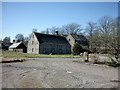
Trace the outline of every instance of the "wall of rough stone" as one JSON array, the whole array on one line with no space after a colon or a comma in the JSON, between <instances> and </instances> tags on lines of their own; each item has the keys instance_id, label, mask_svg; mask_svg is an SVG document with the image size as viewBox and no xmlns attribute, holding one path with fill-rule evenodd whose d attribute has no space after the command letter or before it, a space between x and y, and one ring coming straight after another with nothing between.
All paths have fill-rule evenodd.
<instances>
[{"instance_id":1,"label":"wall of rough stone","mask_svg":"<svg viewBox=\"0 0 120 90\"><path fill-rule=\"evenodd\" d=\"M28 42L27 53L30 53L39 54L39 43L34 33L32 33L32 35L29 41Z\"/></svg>"},{"instance_id":2,"label":"wall of rough stone","mask_svg":"<svg viewBox=\"0 0 120 90\"><path fill-rule=\"evenodd\" d=\"M69 34L66 38L69 43L71 46L71 52L72 50L72 49L75 43L75 39L70 35Z\"/></svg>"}]
</instances>

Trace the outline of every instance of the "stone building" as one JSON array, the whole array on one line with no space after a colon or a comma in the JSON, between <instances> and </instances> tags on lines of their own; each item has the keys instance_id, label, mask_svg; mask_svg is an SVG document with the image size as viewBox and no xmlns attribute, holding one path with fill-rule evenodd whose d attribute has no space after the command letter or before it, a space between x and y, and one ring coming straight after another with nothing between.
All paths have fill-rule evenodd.
<instances>
[{"instance_id":1,"label":"stone building","mask_svg":"<svg viewBox=\"0 0 120 90\"><path fill-rule=\"evenodd\" d=\"M18 43L14 43L9 47L9 51L22 52L26 53L27 51L27 47L23 44L25 43L19 42Z\"/></svg>"},{"instance_id":2,"label":"stone building","mask_svg":"<svg viewBox=\"0 0 120 90\"><path fill-rule=\"evenodd\" d=\"M66 38L62 36L56 35L43 34L35 32L33 33L32 34L30 40L28 42L27 53L43 54L70 54L71 52L71 47Z\"/></svg>"},{"instance_id":3,"label":"stone building","mask_svg":"<svg viewBox=\"0 0 120 90\"><path fill-rule=\"evenodd\" d=\"M69 34L66 38L71 46L71 52L75 43L79 43L85 51L86 50L88 49L88 45L89 45L88 41L85 36L81 34L82 35Z\"/></svg>"}]
</instances>

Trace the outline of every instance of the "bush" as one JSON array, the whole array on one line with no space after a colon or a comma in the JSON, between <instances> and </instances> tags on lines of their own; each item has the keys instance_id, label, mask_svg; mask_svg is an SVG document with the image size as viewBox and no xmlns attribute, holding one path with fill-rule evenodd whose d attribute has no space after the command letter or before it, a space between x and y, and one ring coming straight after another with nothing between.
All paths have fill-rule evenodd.
<instances>
[{"instance_id":1,"label":"bush","mask_svg":"<svg viewBox=\"0 0 120 90\"><path fill-rule=\"evenodd\" d=\"M79 43L75 43L73 47L73 55L80 55L80 53L83 53L83 50Z\"/></svg>"},{"instance_id":2,"label":"bush","mask_svg":"<svg viewBox=\"0 0 120 90\"><path fill-rule=\"evenodd\" d=\"M119 67L120 65L120 64L114 61L112 57L112 55L107 56L109 57L109 60L105 63L109 66L116 67Z\"/></svg>"}]
</instances>

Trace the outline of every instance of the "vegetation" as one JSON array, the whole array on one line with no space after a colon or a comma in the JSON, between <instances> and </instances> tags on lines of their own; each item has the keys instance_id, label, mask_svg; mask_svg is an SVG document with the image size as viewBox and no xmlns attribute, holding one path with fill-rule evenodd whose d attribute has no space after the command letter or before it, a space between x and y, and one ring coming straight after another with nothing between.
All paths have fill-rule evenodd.
<instances>
[{"instance_id":1,"label":"vegetation","mask_svg":"<svg viewBox=\"0 0 120 90\"><path fill-rule=\"evenodd\" d=\"M39 54L34 54L22 53L18 52L6 51L2 51L2 57L7 58L16 58L14 59L18 58L16 59L23 58L69 58L74 57L74 56L70 54L68 55L53 55Z\"/></svg>"},{"instance_id":2,"label":"vegetation","mask_svg":"<svg viewBox=\"0 0 120 90\"><path fill-rule=\"evenodd\" d=\"M113 60L112 55L108 54L110 55L108 55L109 59L106 63L106 65L115 67L119 67L120 65L120 63L115 62L115 60Z\"/></svg>"},{"instance_id":3,"label":"vegetation","mask_svg":"<svg viewBox=\"0 0 120 90\"><path fill-rule=\"evenodd\" d=\"M119 22L120 17L114 18L112 18L108 16L104 16L102 17L97 21L99 22L91 22L93 21L88 22L85 28L81 28L83 27L81 25L76 23L72 23L58 27L46 28L46 30L40 32L46 34L50 34L55 35L57 30L58 32L58 34L61 35L65 36L69 34L76 34L78 35L82 33L82 34L86 36L89 41L89 47L90 51L94 53L94 52L107 53L114 53L116 49L119 54L120 52L120 32L119 27L120 22ZM24 41L25 45L27 46L28 41L31 35L31 34L25 37L21 34L17 34L15 37L15 41L16 40ZM10 37L6 37L2 40L5 42L9 42L10 41ZM37 29L33 29L32 33L33 32L37 32Z\"/></svg>"},{"instance_id":4,"label":"vegetation","mask_svg":"<svg viewBox=\"0 0 120 90\"><path fill-rule=\"evenodd\" d=\"M82 30L81 25L76 23L72 23L65 25L61 27L56 27L48 28L40 33L49 34L54 34L52 35L56 34L56 31L58 31L58 34L61 35L75 34L80 34Z\"/></svg>"},{"instance_id":5,"label":"vegetation","mask_svg":"<svg viewBox=\"0 0 120 90\"><path fill-rule=\"evenodd\" d=\"M118 25L119 27L119 17L114 19L110 17L106 16L104 16L100 18L97 23L91 22L89 22L87 26L86 31L88 35L87 35L89 42L90 50L93 52L109 53L114 53L117 48L118 53L120 53L120 43L119 45L120 41L120 31Z\"/></svg>"},{"instance_id":6,"label":"vegetation","mask_svg":"<svg viewBox=\"0 0 120 90\"><path fill-rule=\"evenodd\" d=\"M3 39L3 43L10 43L10 37L6 37Z\"/></svg>"},{"instance_id":7,"label":"vegetation","mask_svg":"<svg viewBox=\"0 0 120 90\"><path fill-rule=\"evenodd\" d=\"M83 52L83 50L79 43L75 43L73 47L73 55L81 55L79 54Z\"/></svg>"},{"instance_id":8,"label":"vegetation","mask_svg":"<svg viewBox=\"0 0 120 90\"><path fill-rule=\"evenodd\" d=\"M55 30L56 31L60 32L59 33L59 35L77 34L80 34L82 31L82 34L86 35L86 36L89 41L89 47L90 51L94 53L94 52L107 53L115 53L115 50L117 50L119 54L120 52L120 37L119 22L120 20L119 19L120 17L114 18L112 18L108 16L104 16L102 17L97 21L99 22L93 22L91 21L87 23L86 28L81 28L81 25L80 25L76 23L72 23L65 25L61 27L56 27L48 28L42 33L51 34L56 34Z\"/></svg>"}]
</instances>

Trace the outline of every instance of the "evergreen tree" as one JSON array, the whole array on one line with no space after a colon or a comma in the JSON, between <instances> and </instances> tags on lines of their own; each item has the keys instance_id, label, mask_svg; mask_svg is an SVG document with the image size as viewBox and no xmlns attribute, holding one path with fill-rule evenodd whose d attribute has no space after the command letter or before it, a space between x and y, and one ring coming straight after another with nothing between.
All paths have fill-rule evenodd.
<instances>
[{"instance_id":1,"label":"evergreen tree","mask_svg":"<svg viewBox=\"0 0 120 90\"><path fill-rule=\"evenodd\" d=\"M73 47L73 55L81 55L79 54L83 52L83 50L79 43L75 43Z\"/></svg>"}]
</instances>

